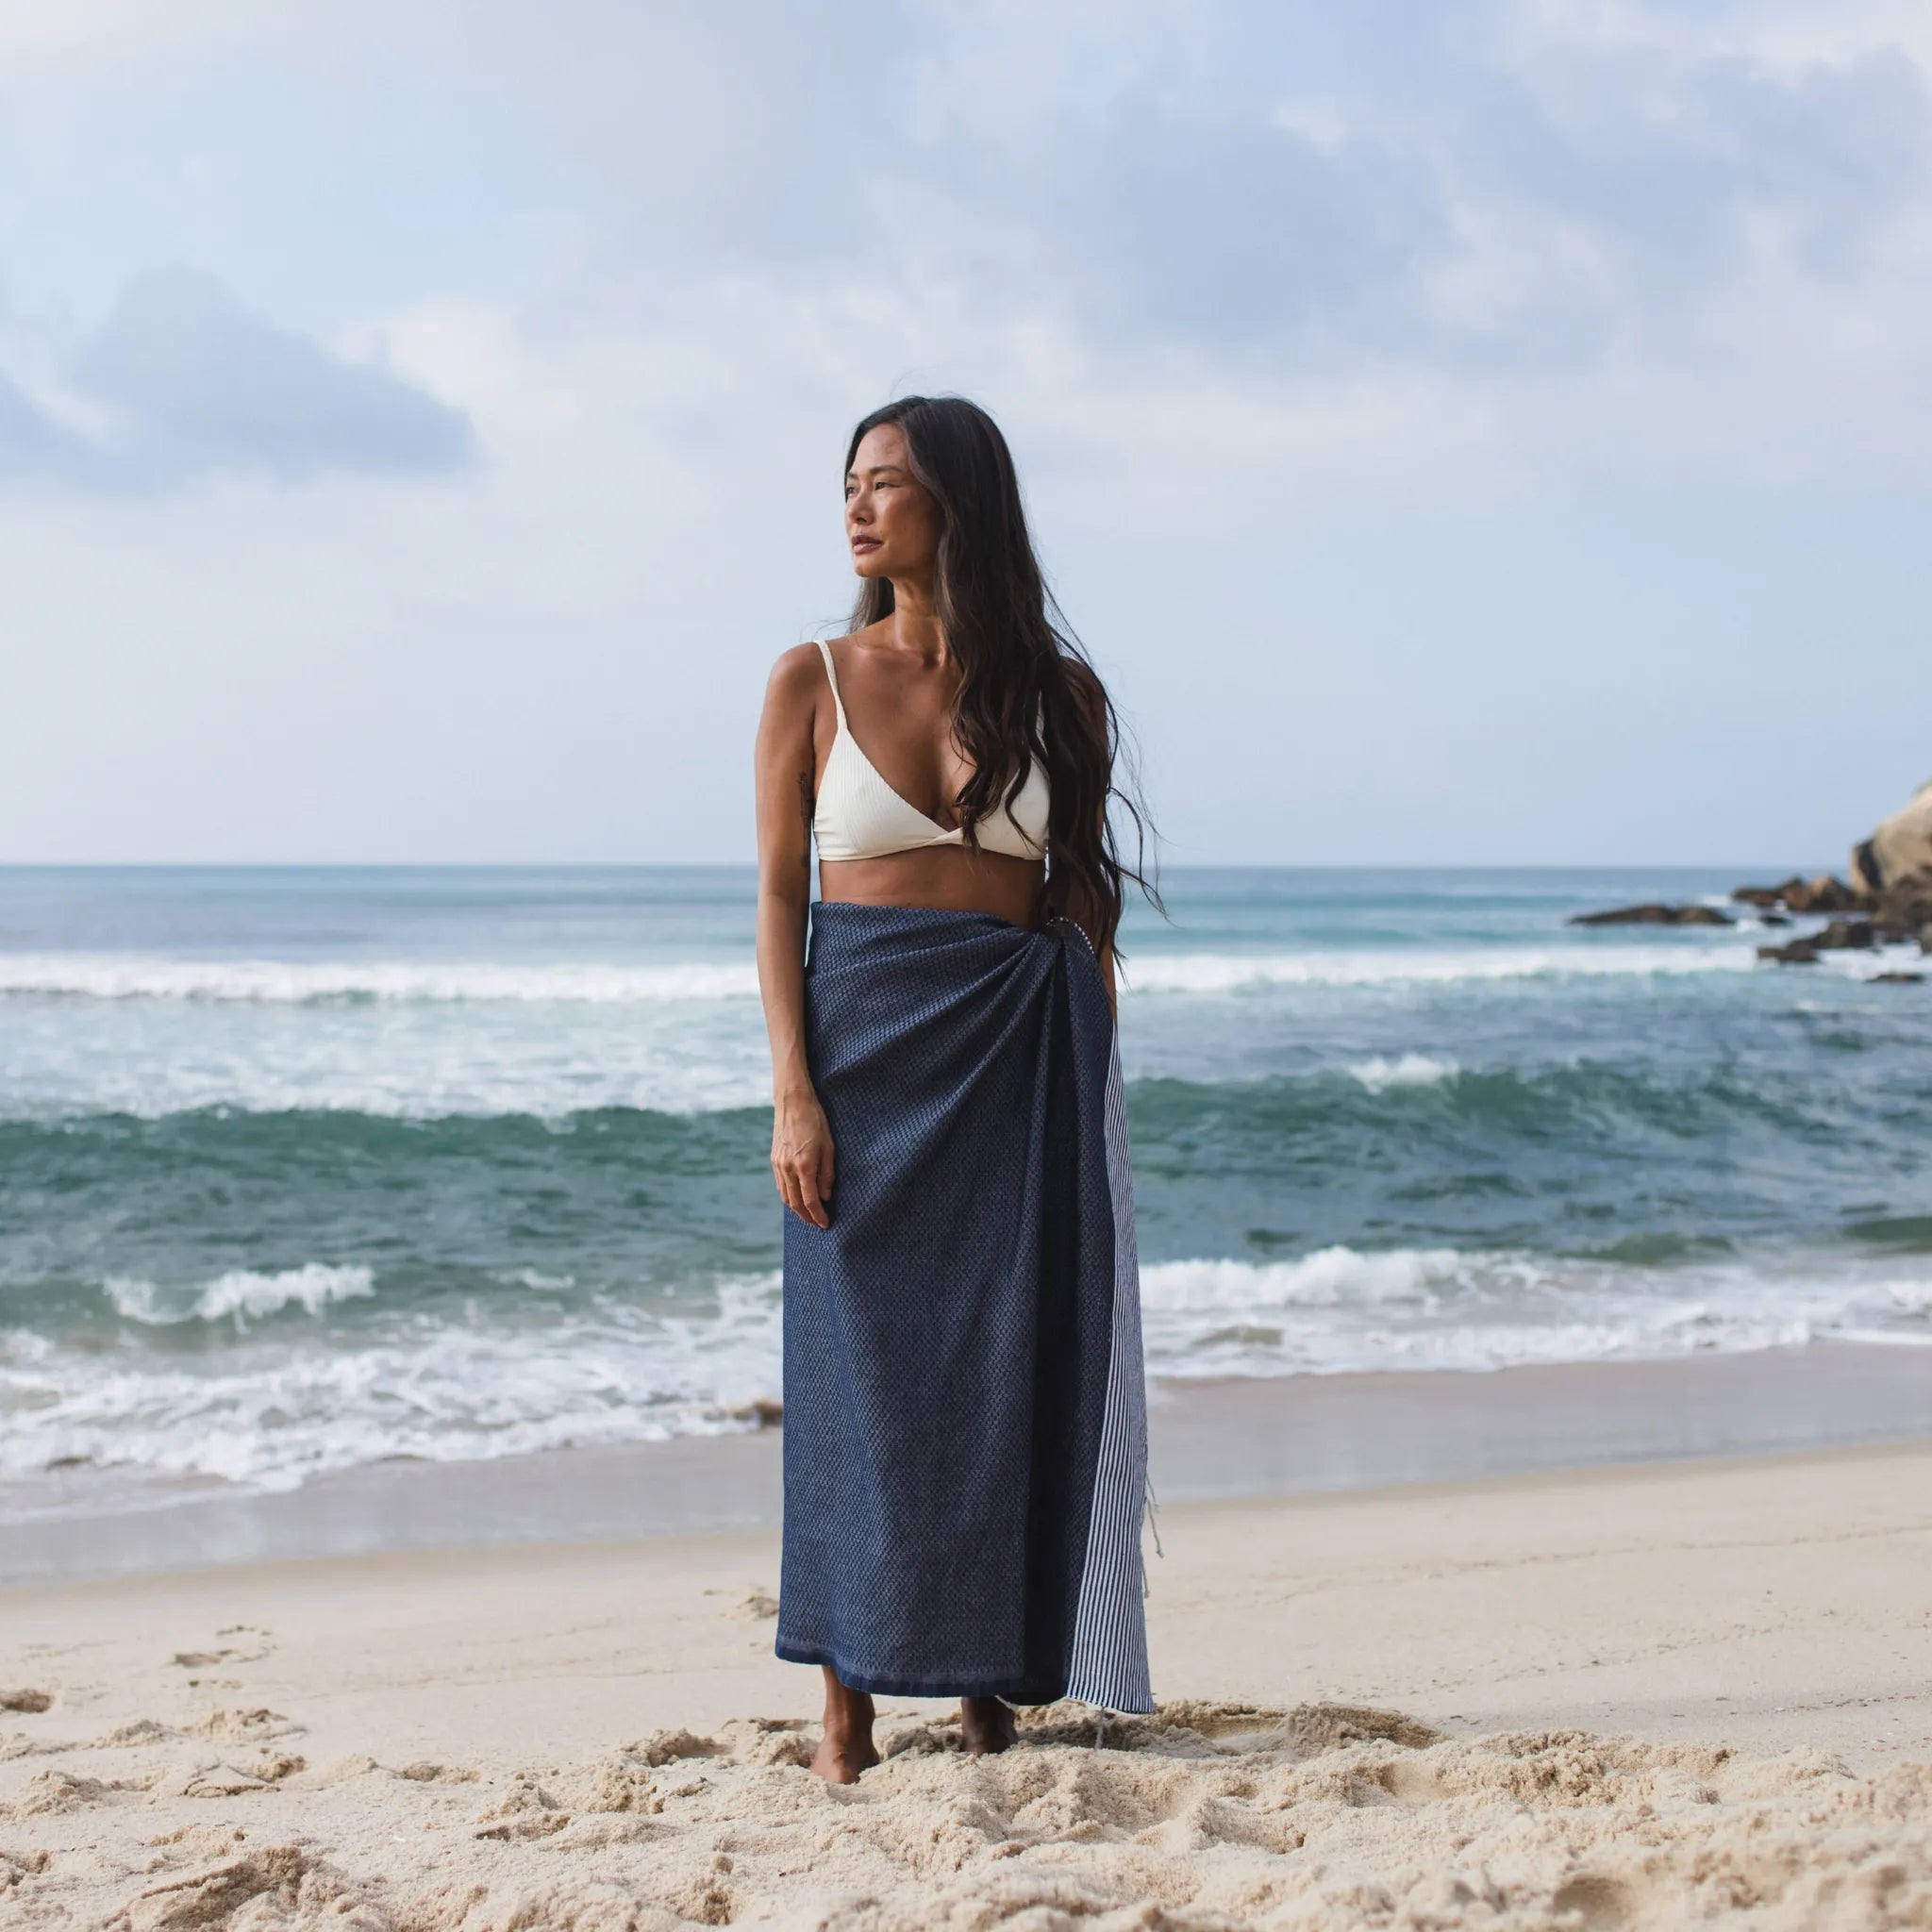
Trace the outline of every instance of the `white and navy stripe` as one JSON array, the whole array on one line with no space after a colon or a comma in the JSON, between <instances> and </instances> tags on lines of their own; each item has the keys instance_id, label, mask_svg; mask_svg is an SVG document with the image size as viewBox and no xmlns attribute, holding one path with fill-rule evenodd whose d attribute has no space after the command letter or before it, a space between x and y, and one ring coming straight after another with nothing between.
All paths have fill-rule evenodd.
<instances>
[{"instance_id":1,"label":"white and navy stripe","mask_svg":"<svg viewBox=\"0 0 1932 1932\"><path fill-rule=\"evenodd\" d=\"M1112 1044L1105 1093L1105 1140L1113 1224L1114 1273L1110 1360L1091 1511L1074 1627L1066 1695L1115 1711L1146 1711L1153 1708L1144 1624L1144 1574L1141 1526L1146 1489L1147 1433L1137 1247L1127 1125L1117 1036Z\"/></svg>"}]
</instances>

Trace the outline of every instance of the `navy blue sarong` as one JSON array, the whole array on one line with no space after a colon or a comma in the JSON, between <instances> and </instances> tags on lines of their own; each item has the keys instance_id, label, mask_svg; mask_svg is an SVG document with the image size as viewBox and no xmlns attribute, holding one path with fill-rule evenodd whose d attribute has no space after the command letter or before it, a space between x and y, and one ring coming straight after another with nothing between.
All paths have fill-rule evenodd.
<instances>
[{"instance_id":1,"label":"navy blue sarong","mask_svg":"<svg viewBox=\"0 0 1932 1932\"><path fill-rule=\"evenodd\" d=\"M1146 1462L1145 1405L1130 1174L1115 1031L1101 969L1079 928L1060 920L1037 932L988 914L819 901L813 908L806 978L808 1063L834 1141L836 1170L828 1230L784 1217L784 1536L776 1653L789 1660L829 1665L851 1689L901 1695L995 1695L1025 1705L1073 1696L1113 1710L1150 1710L1140 1536Z\"/></svg>"}]
</instances>

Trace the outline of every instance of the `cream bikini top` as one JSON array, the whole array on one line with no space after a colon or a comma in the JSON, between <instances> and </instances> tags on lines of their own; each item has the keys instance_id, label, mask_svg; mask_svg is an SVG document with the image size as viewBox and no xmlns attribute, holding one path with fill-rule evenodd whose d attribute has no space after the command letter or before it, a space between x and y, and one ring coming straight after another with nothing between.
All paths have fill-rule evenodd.
<instances>
[{"instance_id":1,"label":"cream bikini top","mask_svg":"<svg viewBox=\"0 0 1932 1932\"><path fill-rule=\"evenodd\" d=\"M840 693L829 642L818 640L835 704L837 728L816 800L812 825L821 860L863 859L918 848L964 845L962 827L944 828L911 805L887 784L851 735ZM1038 858L1044 855L1050 795L1045 772L1037 758L1011 807L995 810L978 823L977 835L981 849L1017 858Z\"/></svg>"}]
</instances>

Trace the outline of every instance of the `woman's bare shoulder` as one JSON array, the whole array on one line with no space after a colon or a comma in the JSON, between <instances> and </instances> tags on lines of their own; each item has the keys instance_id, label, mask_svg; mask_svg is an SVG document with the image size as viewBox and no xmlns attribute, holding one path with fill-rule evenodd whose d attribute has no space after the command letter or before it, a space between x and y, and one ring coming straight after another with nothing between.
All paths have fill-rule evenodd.
<instances>
[{"instance_id":1,"label":"woman's bare shoulder","mask_svg":"<svg viewBox=\"0 0 1932 1932\"><path fill-rule=\"evenodd\" d=\"M768 698L781 700L808 699L815 704L817 694L826 684L820 646L815 641L805 641L782 651L774 662L768 682Z\"/></svg>"}]
</instances>

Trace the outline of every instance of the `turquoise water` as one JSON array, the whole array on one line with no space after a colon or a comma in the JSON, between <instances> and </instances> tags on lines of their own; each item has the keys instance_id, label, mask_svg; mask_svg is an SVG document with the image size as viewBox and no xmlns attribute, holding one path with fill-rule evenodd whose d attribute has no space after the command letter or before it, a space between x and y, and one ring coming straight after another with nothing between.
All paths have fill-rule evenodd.
<instances>
[{"instance_id":1,"label":"turquoise water","mask_svg":"<svg viewBox=\"0 0 1932 1932\"><path fill-rule=\"evenodd\" d=\"M769 1187L765 1052L751 958L751 873L719 870L0 871L0 1477L84 1463L288 1485L322 1470L399 1454L455 1458L749 1424L749 1404L777 1394L778 1208ZM1932 1342L1932 986L1871 985L1880 955L1782 970L1754 960L1761 930L1568 928L1568 913L1643 897L1724 901L1735 874L1662 871L1181 871L1166 878L1174 924L1134 917L1122 1019L1142 1242L1149 1366L1157 1374L1291 1374L1392 1365L1449 1369L1767 1346L1829 1335Z\"/></svg>"}]
</instances>

